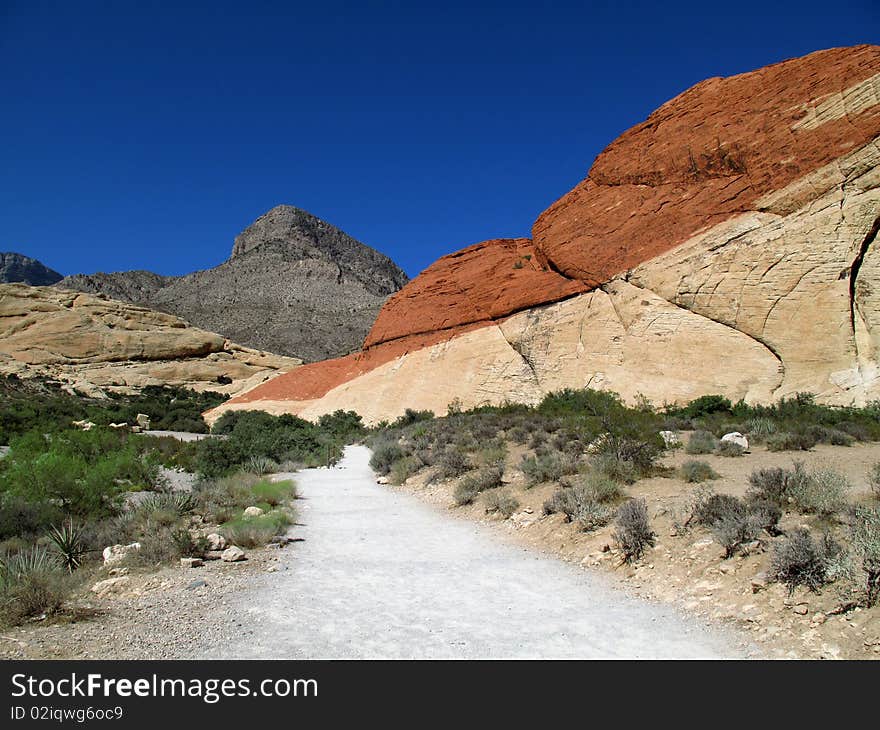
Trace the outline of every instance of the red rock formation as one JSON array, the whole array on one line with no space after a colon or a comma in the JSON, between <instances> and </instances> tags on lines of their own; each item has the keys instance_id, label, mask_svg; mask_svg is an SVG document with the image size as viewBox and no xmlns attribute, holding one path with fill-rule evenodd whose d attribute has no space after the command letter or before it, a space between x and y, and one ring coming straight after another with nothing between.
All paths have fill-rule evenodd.
<instances>
[{"instance_id":1,"label":"red rock formation","mask_svg":"<svg viewBox=\"0 0 880 730\"><path fill-rule=\"evenodd\" d=\"M880 135L880 110L873 88L858 89L858 84L880 73L880 46L862 46L822 51L740 75L703 81L660 107L647 120L621 135L595 161L586 180L544 212L533 226L533 241L563 274L596 286L632 267L677 246L693 234L751 208L760 196L781 188Z\"/></svg>"},{"instance_id":2,"label":"red rock formation","mask_svg":"<svg viewBox=\"0 0 880 730\"><path fill-rule=\"evenodd\" d=\"M570 280L553 271L547 261L528 239L496 239L480 243L441 258L389 299L382 309L364 344L365 348L414 334L438 332L476 323L488 323L518 311L538 305L557 301L588 290L579 282Z\"/></svg>"}]
</instances>

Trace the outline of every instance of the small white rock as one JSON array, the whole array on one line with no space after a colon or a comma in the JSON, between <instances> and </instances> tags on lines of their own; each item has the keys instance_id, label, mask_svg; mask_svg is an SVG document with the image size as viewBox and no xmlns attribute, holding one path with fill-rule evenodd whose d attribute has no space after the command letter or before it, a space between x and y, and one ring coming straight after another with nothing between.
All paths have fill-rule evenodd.
<instances>
[{"instance_id":1,"label":"small white rock","mask_svg":"<svg viewBox=\"0 0 880 730\"><path fill-rule=\"evenodd\" d=\"M258 517L264 514L264 510L262 508L254 506L248 506L244 511L244 516L249 517Z\"/></svg>"},{"instance_id":2,"label":"small white rock","mask_svg":"<svg viewBox=\"0 0 880 730\"><path fill-rule=\"evenodd\" d=\"M233 545L224 550L220 558L225 562L238 562L246 559L246 553L240 548Z\"/></svg>"}]
</instances>

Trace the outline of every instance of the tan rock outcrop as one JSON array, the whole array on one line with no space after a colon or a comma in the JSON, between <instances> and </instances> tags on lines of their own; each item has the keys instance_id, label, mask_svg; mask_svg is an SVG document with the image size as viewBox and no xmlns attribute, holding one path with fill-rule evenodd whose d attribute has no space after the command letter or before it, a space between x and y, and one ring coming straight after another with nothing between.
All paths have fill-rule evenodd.
<instances>
[{"instance_id":1,"label":"tan rock outcrop","mask_svg":"<svg viewBox=\"0 0 880 730\"><path fill-rule=\"evenodd\" d=\"M55 288L9 284L0 286L0 373L16 373L19 377L42 376L59 380L86 394L99 395L105 391L137 389L147 385L175 385L234 394L257 385L280 372L297 366L301 361L244 348L229 342L221 336L192 327L179 318L129 304Z\"/></svg>"}]
</instances>

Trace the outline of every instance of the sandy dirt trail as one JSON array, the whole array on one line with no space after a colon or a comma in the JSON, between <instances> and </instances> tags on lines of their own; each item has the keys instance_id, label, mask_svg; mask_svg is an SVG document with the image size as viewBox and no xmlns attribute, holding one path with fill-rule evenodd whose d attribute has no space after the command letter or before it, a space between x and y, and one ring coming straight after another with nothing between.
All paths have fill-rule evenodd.
<instances>
[{"instance_id":1,"label":"sandy dirt trail","mask_svg":"<svg viewBox=\"0 0 880 730\"><path fill-rule=\"evenodd\" d=\"M349 446L337 468L306 470L295 475L301 495L299 519L290 536L300 540L281 552L279 572L259 577L251 590L245 590L233 601L240 618L240 631L232 641L199 648L195 654L208 658L700 658L753 656L756 652L738 634L710 628L669 608L628 597L603 576L500 540L478 525L457 520L407 494L377 484L368 464L370 453L364 446Z\"/></svg>"}]
</instances>

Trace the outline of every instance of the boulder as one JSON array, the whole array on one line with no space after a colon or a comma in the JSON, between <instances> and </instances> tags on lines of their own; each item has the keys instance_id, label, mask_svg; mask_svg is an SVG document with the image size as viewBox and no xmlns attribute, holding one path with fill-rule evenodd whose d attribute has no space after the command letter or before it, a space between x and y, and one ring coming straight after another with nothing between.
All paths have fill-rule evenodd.
<instances>
[{"instance_id":1,"label":"boulder","mask_svg":"<svg viewBox=\"0 0 880 730\"><path fill-rule=\"evenodd\" d=\"M747 437L738 432L731 432L721 436L721 441L735 444L739 446L744 450L749 450L749 443Z\"/></svg>"},{"instance_id":2,"label":"boulder","mask_svg":"<svg viewBox=\"0 0 880 730\"><path fill-rule=\"evenodd\" d=\"M255 506L248 506L244 511L244 516L251 518L262 516L264 514L264 510L262 508Z\"/></svg>"},{"instance_id":3,"label":"boulder","mask_svg":"<svg viewBox=\"0 0 880 730\"><path fill-rule=\"evenodd\" d=\"M221 551L227 547L226 539L218 533L208 533L205 537L209 551Z\"/></svg>"},{"instance_id":4,"label":"boulder","mask_svg":"<svg viewBox=\"0 0 880 730\"><path fill-rule=\"evenodd\" d=\"M240 548L234 545L227 548L222 552L221 559L225 562L237 562L246 560L246 553Z\"/></svg>"},{"instance_id":5,"label":"boulder","mask_svg":"<svg viewBox=\"0 0 880 730\"><path fill-rule=\"evenodd\" d=\"M376 483L381 485L385 485L389 484L390 480L387 476L380 476L376 478Z\"/></svg>"},{"instance_id":6,"label":"boulder","mask_svg":"<svg viewBox=\"0 0 880 730\"><path fill-rule=\"evenodd\" d=\"M194 568L203 566L203 559L199 558L185 557L180 559L180 564L182 568Z\"/></svg>"},{"instance_id":7,"label":"boulder","mask_svg":"<svg viewBox=\"0 0 880 730\"><path fill-rule=\"evenodd\" d=\"M112 566L123 561L132 553L140 550L141 545L138 541L127 545L118 544L106 547L102 553L104 566Z\"/></svg>"},{"instance_id":8,"label":"boulder","mask_svg":"<svg viewBox=\"0 0 880 730\"><path fill-rule=\"evenodd\" d=\"M141 427L145 431L150 429L150 419L148 415L142 413L138 413L136 417L136 424Z\"/></svg>"}]
</instances>

